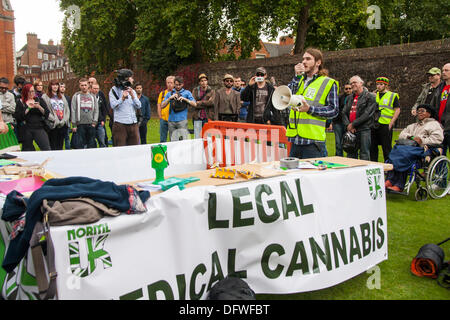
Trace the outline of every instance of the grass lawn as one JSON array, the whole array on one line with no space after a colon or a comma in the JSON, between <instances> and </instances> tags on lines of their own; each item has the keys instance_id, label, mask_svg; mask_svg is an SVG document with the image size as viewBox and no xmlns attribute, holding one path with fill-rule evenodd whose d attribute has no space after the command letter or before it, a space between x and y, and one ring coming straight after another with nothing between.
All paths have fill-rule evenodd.
<instances>
[{"instance_id":1,"label":"grass lawn","mask_svg":"<svg viewBox=\"0 0 450 320\"><path fill-rule=\"evenodd\" d=\"M302 299L373 300L398 299L413 300L417 299L426 300L433 299L450 300L450 291L439 286L435 280L416 277L410 271L410 263L423 245L430 243L437 243L450 237L450 195L438 200L430 200L423 202L417 202L414 198L415 187L412 187L409 197L398 195L387 194L388 260L380 263L381 289L370 289L365 285L371 274L363 273L345 282L330 288L311 292L287 295L261 295L257 298L268 299ZM159 143L159 120L153 119L149 123L149 128L147 138L148 143ZM327 133L327 146L330 157L335 154L334 139L334 133ZM442 245L446 255L446 260L450 260L450 241ZM399 132L395 132L393 141L397 139ZM192 121L188 126L192 129ZM109 128L107 125L108 135L110 136ZM382 157L381 147L379 156Z\"/></svg>"}]
</instances>

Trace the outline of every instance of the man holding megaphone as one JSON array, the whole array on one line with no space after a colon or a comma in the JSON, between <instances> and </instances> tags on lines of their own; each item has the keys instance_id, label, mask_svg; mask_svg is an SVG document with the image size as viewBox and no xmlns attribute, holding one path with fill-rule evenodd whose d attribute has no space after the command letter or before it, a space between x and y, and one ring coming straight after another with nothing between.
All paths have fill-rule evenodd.
<instances>
[{"instance_id":1,"label":"man holding megaphone","mask_svg":"<svg viewBox=\"0 0 450 320\"><path fill-rule=\"evenodd\" d=\"M324 63L324 59L321 51L313 48L308 48L305 52L301 63L294 66L295 76L288 86L282 86L277 88L273 95L273 101L274 107L280 110L290 107L289 122L287 128L287 135L288 139L292 144L290 156L302 159L325 157L327 156L325 141L326 139L326 120L335 118L339 112L338 89L338 81L328 77L328 72L323 67Z\"/></svg>"}]
</instances>

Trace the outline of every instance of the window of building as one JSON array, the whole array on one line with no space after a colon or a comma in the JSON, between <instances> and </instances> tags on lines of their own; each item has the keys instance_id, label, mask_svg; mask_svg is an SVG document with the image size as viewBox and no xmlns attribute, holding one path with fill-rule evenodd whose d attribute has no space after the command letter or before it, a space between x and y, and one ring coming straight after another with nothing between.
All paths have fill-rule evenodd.
<instances>
[{"instance_id":1,"label":"window of building","mask_svg":"<svg viewBox=\"0 0 450 320\"><path fill-rule=\"evenodd\" d=\"M48 58L48 54L45 54L44 52L44 60L46 60L47 62Z\"/></svg>"}]
</instances>

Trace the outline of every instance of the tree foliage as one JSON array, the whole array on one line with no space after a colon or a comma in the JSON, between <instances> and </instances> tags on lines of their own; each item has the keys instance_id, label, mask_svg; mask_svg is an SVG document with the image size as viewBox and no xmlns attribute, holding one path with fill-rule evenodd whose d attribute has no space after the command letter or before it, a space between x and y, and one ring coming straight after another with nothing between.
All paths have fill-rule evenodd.
<instances>
[{"instance_id":1,"label":"tree foliage","mask_svg":"<svg viewBox=\"0 0 450 320\"><path fill-rule=\"evenodd\" d=\"M135 37L136 11L132 1L114 0L61 0L60 5L61 10L65 10L74 4L80 8L80 28L70 28L68 22L69 15L66 11L66 17L63 23L63 44L65 48L65 52L69 56L72 67L77 74L82 75L90 74L91 72L106 73L113 70L121 65L126 67L130 66L132 57L130 47Z\"/></svg>"},{"instance_id":2,"label":"tree foliage","mask_svg":"<svg viewBox=\"0 0 450 320\"><path fill-rule=\"evenodd\" d=\"M241 58L247 58L254 49L259 48L261 37L275 40L280 33L292 34L296 40L294 53L301 53L306 46L313 46L326 50L335 50L439 39L450 36L450 2L446 0L425 0L421 1L403 0L332 0L326 1L304 0L237 0L233 1L217 0L167 1L140 0L61 0L60 5L63 11L73 4L81 7L81 29L71 30L65 20L63 34L63 43L75 71L81 75L92 71L107 72L131 64L133 54L137 54L143 66L161 79L183 64ZM369 5L378 5L381 10L381 29L369 30L366 23L369 16L366 10ZM228 48L228 52L218 57L219 49ZM241 55L235 55L235 48Z\"/></svg>"}]
</instances>

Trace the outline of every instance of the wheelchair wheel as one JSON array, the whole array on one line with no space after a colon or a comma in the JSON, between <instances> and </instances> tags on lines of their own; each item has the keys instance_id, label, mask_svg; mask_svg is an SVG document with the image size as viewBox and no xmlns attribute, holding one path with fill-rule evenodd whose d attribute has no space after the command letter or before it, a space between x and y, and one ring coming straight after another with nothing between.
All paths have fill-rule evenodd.
<instances>
[{"instance_id":1,"label":"wheelchair wheel","mask_svg":"<svg viewBox=\"0 0 450 320\"><path fill-rule=\"evenodd\" d=\"M417 189L415 193L415 197L416 201L426 201L428 198L428 193L427 189L421 187Z\"/></svg>"},{"instance_id":2,"label":"wheelchair wheel","mask_svg":"<svg viewBox=\"0 0 450 320\"><path fill-rule=\"evenodd\" d=\"M438 199L443 197L447 195L450 189L450 160L444 156L440 156L433 159L428 168L426 179L426 185L428 192L433 199Z\"/></svg>"}]
</instances>

